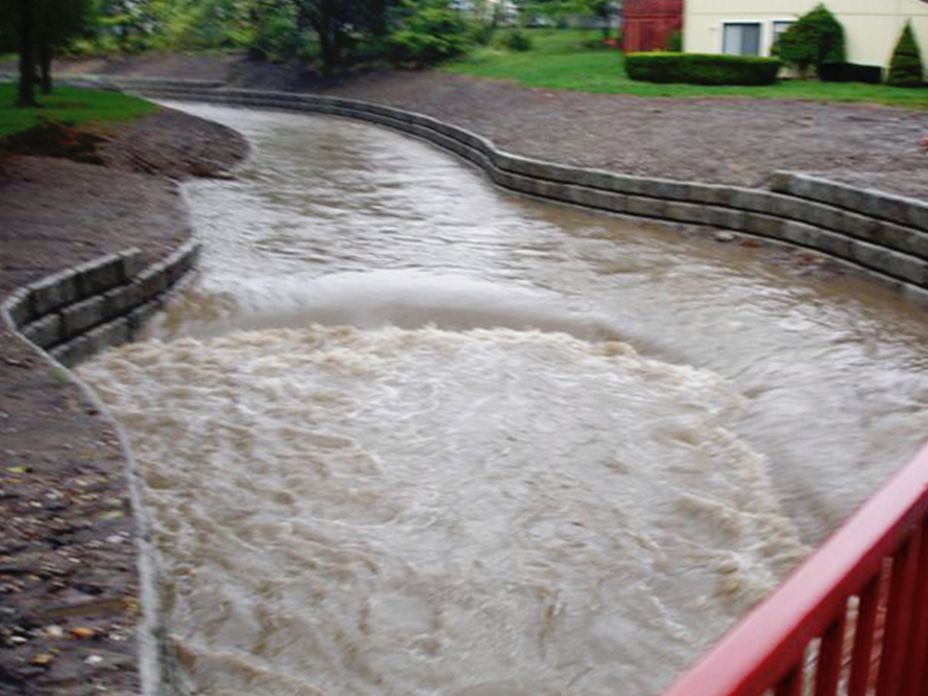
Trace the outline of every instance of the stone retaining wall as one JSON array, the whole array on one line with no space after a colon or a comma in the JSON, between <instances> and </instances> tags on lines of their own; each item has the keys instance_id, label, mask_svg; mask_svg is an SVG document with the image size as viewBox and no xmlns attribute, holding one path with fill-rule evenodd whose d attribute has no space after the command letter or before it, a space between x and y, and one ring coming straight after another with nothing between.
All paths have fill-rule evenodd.
<instances>
[{"instance_id":1,"label":"stone retaining wall","mask_svg":"<svg viewBox=\"0 0 928 696\"><path fill-rule=\"evenodd\" d=\"M488 139L430 117L366 102L314 95L205 87L199 84L160 83L153 80L145 82L115 82L115 87L137 91L146 96L329 114L368 121L420 137L456 154L481 168L498 186L529 195L615 213L725 229L813 249L857 267L924 304L928 301L928 206L922 202L790 173L776 173L770 190L641 177L560 165L510 154L496 148Z\"/></svg>"},{"instance_id":2,"label":"stone retaining wall","mask_svg":"<svg viewBox=\"0 0 928 696\"><path fill-rule=\"evenodd\" d=\"M199 244L189 240L164 260L146 267L139 250L130 249L117 254L108 254L86 263L70 268L17 289L2 304L2 314L11 327L63 364L71 366L107 347L119 345L133 339L147 321L163 304L169 291L194 267L199 251Z\"/></svg>"}]
</instances>

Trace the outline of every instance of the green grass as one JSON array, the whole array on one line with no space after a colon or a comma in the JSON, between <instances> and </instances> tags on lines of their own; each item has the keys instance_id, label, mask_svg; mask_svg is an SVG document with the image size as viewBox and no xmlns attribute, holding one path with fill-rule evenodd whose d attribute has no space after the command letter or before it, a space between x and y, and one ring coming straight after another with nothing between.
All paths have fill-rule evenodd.
<instances>
[{"instance_id":1,"label":"green grass","mask_svg":"<svg viewBox=\"0 0 928 696\"><path fill-rule=\"evenodd\" d=\"M157 106L144 100L112 92L103 92L62 86L56 87L52 95L37 95L40 106L36 108L20 108L15 106L16 96L16 84L0 84L0 138L31 128L42 118L51 119L73 125L102 124L132 120L157 110Z\"/></svg>"},{"instance_id":2,"label":"green grass","mask_svg":"<svg viewBox=\"0 0 928 696\"><path fill-rule=\"evenodd\" d=\"M908 89L858 83L821 83L817 81L784 80L775 85L758 87L685 85L681 84L656 84L631 81L625 71L622 53L614 49L584 46L585 42L597 39L598 33L569 30L537 29L528 31L533 43L533 49L526 52L511 52L497 46L481 47L465 58L444 65L441 69L446 72L512 81L526 87L558 89L599 93L626 94L647 97L701 98L712 97L746 97L764 99L791 99L842 102L867 102L907 108L928 110L928 88Z\"/></svg>"}]
</instances>

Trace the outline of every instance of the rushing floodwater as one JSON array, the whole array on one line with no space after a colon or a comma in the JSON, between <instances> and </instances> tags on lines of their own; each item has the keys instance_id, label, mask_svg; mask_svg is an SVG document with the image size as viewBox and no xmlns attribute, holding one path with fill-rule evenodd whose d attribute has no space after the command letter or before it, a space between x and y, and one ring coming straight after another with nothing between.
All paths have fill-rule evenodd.
<instances>
[{"instance_id":1,"label":"rushing floodwater","mask_svg":"<svg viewBox=\"0 0 928 696\"><path fill-rule=\"evenodd\" d=\"M807 254L716 243L665 229L506 195L457 160L420 142L382 129L336 119L202 106L183 108L242 130L255 150L235 181L200 181L186 186L195 226L205 243L201 275L155 327L152 340L109 352L81 368L125 425L143 471L163 578L163 602L181 691L202 694L420 694L489 695L656 694L914 451L928 429L928 371L925 317L873 283L810 270Z\"/></svg>"}]
</instances>

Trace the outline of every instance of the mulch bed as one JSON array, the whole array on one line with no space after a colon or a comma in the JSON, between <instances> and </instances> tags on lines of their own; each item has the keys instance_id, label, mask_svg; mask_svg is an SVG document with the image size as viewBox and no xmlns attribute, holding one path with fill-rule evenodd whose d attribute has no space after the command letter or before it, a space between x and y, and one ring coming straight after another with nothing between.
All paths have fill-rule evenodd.
<instances>
[{"instance_id":1,"label":"mulch bed","mask_svg":"<svg viewBox=\"0 0 928 696\"><path fill-rule=\"evenodd\" d=\"M0 520L0 693L35 694L138 693L136 630L139 611L134 523L129 503L126 465L115 432L68 381L17 339L0 328ZM138 246L150 261L166 256L191 234L175 180L190 175L217 175L244 156L248 146L239 135L223 127L165 109L135 122L91 134L51 130L16 138L0 155L0 298L19 285L108 252ZM60 157L30 156L25 151Z\"/></svg>"}]
</instances>

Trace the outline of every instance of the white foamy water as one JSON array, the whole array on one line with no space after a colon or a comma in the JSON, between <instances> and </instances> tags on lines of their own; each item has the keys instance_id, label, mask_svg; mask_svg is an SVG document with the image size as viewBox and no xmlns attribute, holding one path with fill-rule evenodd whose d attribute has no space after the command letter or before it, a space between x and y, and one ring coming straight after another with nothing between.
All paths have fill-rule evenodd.
<instances>
[{"instance_id":1,"label":"white foamy water","mask_svg":"<svg viewBox=\"0 0 928 696\"><path fill-rule=\"evenodd\" d=\"M248 685L252 693L413 694L589 694L652 693L772 585L804 553L794 526L782 516L759 457L731 432L743 404L729 386L712 373L644 359L622 343L591 344L565 335L495 329L474 331L317 329L239 333L223 338L146 343L118 350L84 371L133 435L133 447L147 478L163 566L172 634L199 693L234 693Z\"/></svg>"},{"instance_id":2,"label":"white foamy water","mask_svg":"<svg viewBox=\"0 0 928 696\"><path fill-rule=\"evenodd\" d=\"M201 275L152 327L152 340L108 352L81 368L126 428L145 477L144 498L153 518L166 622L179 692L200 694L607 694L656 695L914 452L928 430L928 329L923 314L873 283L822 270L803 252L714 243L692 234L508 196L449 156L415 140L370 126L335 119L204 106L185 108L243 130L254 150L236 180L191 182L185 190L204 249Z\"/></svg>"}]
</instances>

